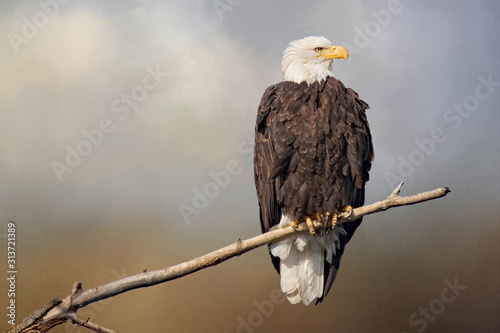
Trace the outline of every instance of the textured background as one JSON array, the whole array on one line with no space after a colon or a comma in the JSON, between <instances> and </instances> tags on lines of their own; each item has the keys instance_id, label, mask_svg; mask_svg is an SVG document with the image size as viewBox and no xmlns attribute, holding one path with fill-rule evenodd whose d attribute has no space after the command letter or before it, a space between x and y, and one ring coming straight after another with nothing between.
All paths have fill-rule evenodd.
<instances>
[{"instance_id":1,"label":"textured background","mask_svg":"<svg viewBox=\"0 0 500 333\"><path fill-rule=\"evenodd\" d=\"M264 248L179 280L142 290L136 290L83 309L78 313L118 332L328 332L493 332L499 331L499 233L500 79L500 4L494 0L442 2L430 1L251 1L247 0L151 1L39 1L1 1L0 15L0 206L2 267L6 267L6 222L13 220L17 225L17 322L59 293L66 296L75 280L88 289L118 278L175 264L260 232L251 158L252 138L257 105L266 86L281 81L280 60L288 41L319 34L349 49L350 60L334 62L334 74L372 106L368 112L376 153L367 193L367 203L386 198L398 182L404 180L403 196L448 185L453 192L446 198L367 217L347 248L339 275L326 301L318 307L291 306L274 294L280 283ZM69 324L55 328L53 332L85 332ZM7 284L1 279L0 305L5 309ZM468 287L453 295L445 281ZM86 156L68 158L68 151L80 149ZM158 82L148 77L148 71L159 70ZM0 329L8 328L4 310L0 319ZM109 133L95 134L103 121ZM58 177L53 165L67 165ZM84 133L93 133L96 144L89 143ZM229 164L233 175L224 173ZM483 80L495 82L485 87Z\"/></svg>"}]
</instances>

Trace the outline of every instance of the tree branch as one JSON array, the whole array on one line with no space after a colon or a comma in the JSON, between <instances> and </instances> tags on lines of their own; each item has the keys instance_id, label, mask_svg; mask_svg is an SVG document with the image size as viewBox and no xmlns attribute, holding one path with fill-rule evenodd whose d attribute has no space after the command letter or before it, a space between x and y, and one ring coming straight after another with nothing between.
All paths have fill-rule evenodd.
<instances>
[{"instance_id":1,"label":"tree branch","mask_svg":"<svg viewBox=\"0 0 500 333\"><path fill-rule=\"evenodd\" d=\"M284 239L298 232L310 232L306 225L300 224L296 232L292 227L275 228L264 234L245 240L240 239L235 243L202 256L171 267L149 272L144 272L140 274L115 281L102 286L83 291L81 283L74 284L70 295L61 301L59 296L39 309L29 316L19 325L8 329L5 333L47 332L52 328L69 320L76 324L90 329L100 333L113 333L113 332L87 320L77 319L76 312L87 305L138 288L148 287L182 277L208 267L214 266L233 257L238 256L261 246ZM353 221L363 216L386 210L393 207L411 205L445 196L450 190L446 187L406 197L399 197L402 182L387 199L368 205L353 209L349 212L339 214L337 224ZM323 224L315 221L314 226L316 230L324 228Z\"/></svg>"}]
</instances>

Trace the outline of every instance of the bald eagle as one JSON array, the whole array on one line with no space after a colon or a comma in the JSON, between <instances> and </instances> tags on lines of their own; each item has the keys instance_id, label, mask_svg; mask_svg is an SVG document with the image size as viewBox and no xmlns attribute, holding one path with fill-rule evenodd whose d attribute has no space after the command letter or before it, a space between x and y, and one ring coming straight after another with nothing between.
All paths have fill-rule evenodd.
<instances>
[{"instance_id":1,"label":"bald eagle","mask_svg":"<svg viewBox=\"0 0 500 333\"><path fill-rule=\"evenodd\" d=\"M348 53L343 47L335 46L324 37L308 37L290 43L284 52L282 63L283 82L271 86L266 89L259 106L255 130L254 175L260 211L261 232L267 232L272 226L296 226L304 221L309 227L310 233L301 233L269 245L272 262L280 275L280 287L292 305L301 302L306 306L316 299L316 304L320 303L328 293L337 274L345 247L360 224L361 220L335 225L337 213L363 205L365 197L365 188L374 154L370 131L365 111L369 106L351 89L346 87L331 74L333 59L348 58ZM334 225L325 232L315 232L311 224L314 220Z\"/></svg>"}]
</instances>

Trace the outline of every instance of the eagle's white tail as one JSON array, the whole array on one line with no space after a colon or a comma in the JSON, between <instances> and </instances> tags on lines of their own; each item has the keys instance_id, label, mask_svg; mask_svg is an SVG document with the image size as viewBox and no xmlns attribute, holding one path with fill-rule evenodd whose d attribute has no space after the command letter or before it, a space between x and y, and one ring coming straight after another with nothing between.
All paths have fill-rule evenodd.
<instances>
[{"instance_id":1,"label":"eagle's white tail","mask_svg":"<svg viewBox=\"0 0 500 333\"><path fill-rule=\"evenodd\" d=\"M337 250L340 246L339 239L339 234L345 234L344 228L340 225L330 230L328 234L318 235L302 234L290 237L282 241L271 244L271 254L276 257L280 258L281 289L286 295L291 304L296 304L300 302L307 306L315 299L321 297L323 293L324 275L324 262L325 258L330 264ZM286 226L291 222L287 217L283 216L280 222L280 226Z\"/></svg>"}]
</instances>

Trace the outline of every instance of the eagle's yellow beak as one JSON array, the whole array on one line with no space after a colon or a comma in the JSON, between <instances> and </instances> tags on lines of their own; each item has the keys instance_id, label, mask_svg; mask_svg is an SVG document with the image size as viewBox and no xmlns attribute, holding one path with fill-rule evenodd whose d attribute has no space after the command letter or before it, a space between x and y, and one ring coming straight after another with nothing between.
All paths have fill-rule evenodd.
<instances>
[{"instance_id":1,"label":"eagle's yellow beak","mask_svg":"<svg viewBox=\"0 0 500 333\"><path fill-rule=\"evenodd\" d=\"M324 49L318 57L322 57L330 59L338 59L343 58L347 60L348 58L348 54L345 48L344 48L340 46L330 46L332 47L328 49Z\"/></svg>"}]
</instances>

